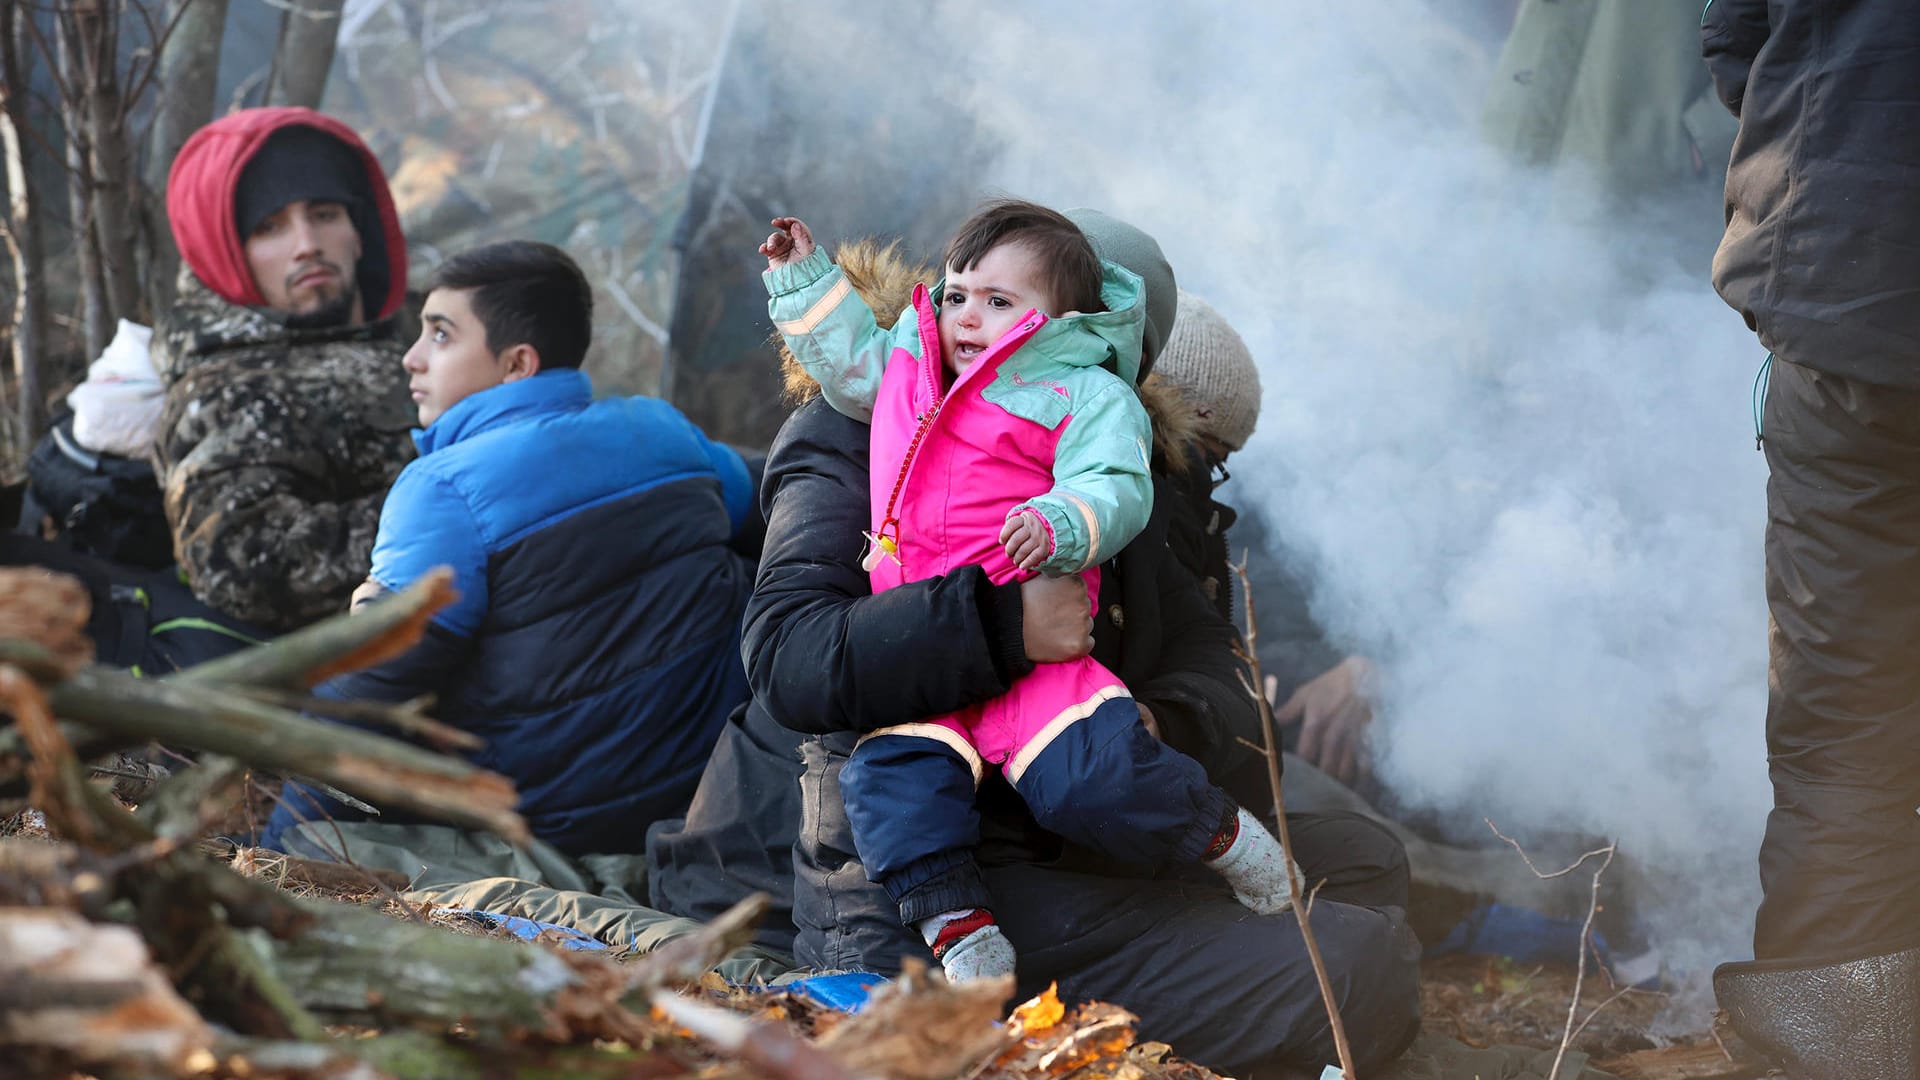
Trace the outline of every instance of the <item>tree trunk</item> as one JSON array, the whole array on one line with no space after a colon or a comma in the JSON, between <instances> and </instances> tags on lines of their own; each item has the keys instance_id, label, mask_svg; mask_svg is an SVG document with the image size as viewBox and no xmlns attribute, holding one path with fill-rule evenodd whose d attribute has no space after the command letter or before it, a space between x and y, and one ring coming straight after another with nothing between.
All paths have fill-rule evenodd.
<instances>
[{"instance_id":1,"label":"tree trunk","mask_svg":"<svg viewBox=\"0 0 1920 1080\"><path fill-rule=\"evenodd\" d=\"M156 102L142 186L148 195L144 207L153 243L147 290L149 309L156 320L173 304L179 258L165 211L164 194L169 171L179 150L189 136L213 118L219 57L229 0L170 0L165 17L174 27L158 59L154 90Z\"/></svg>"},{"instance_id":2,"label":"tree trunk","mask_svg":"<svg viewBox=\"0 0 1920 1080\"><path fill-rule=\"evenodd\" d=\"M70 224L74 250L80 274L81 320L86 358L90 361L102 353L113 331L94 218L95 191L91 171L91 150L88 144L87 96L89 84L85 51L69 18L57 18L57 57L63 85L71 92L60 102L66 140Z\"/></svg>"},{"instance_id":3,"label":"tree trunk","mask_svg":"<svg viewBox=\"0 0 1920 1080\"><path fill-rule=\"evenodd\" d=\"M4 94L4 106L0 108L0 152L4 152L9 200L6 237L13 268L15 299L11 344L22 449L32 446L42 432L46 418L40 368L47 316L43 240L35 181L26 156L29 72L23 64L32 53L22 40L23 29L18 25L21 6L0 2L0 94Z\"/></svg>"},{"instance_id":4,"label":"tree trunk","mask_svg":"<svg viewBox=\"0 0 1920 1080\"><path fill-rule=\"evenodd\" d=\"M295 0L286 7L273 65L273 71L267 104L302 106L317 109L322 100L338 37L344 0Z\"/></svg>"},{"instance_id":5,"label":"tree trunk","mask_svg":"<svg viewBox=\"0 0 1920 1080\"><path fill-rule=\"evenodd\" d=\"M132 183L131 154L118 72L116 13L105 0L74 0L72 18L79 47L84 50L86 83L84 89L95 240L99 255L109 333L115 319L141 319L138 264L138 239L133 208L137 197ZM94 349L88 359L98 355Z\"/></svg>"}]
</instances>

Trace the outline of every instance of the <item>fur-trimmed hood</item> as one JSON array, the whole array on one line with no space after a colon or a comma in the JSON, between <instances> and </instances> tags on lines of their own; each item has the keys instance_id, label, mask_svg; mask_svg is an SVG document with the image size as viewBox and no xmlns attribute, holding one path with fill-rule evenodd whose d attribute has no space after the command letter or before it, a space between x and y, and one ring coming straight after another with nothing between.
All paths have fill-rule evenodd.
<instances>
[{"instance_id":1,"label":"fur-trimmed hood","mask_svg":"<svg viewBox=\"0 0 1920 1080\"><path fill-rule=\"evenodd\" d=\"M915 286L924 283L931 286L940 276L932 267L908 260L897 241L883 244L870 238L844 244L835 250L833 259L883 329L890 329L900 313L910 306ZM1155 451L1170 468L1185 470L1193 455L1188 450L1198 442L1199 417L1179 390L1156 375L1151 375L1138 387L1139 397L1153 424ZM804 403L820 393L816 380L802 367L776 333L772 340L778 345L781 358L784 393L793 404Z\"/></svg>"}]
</instances>

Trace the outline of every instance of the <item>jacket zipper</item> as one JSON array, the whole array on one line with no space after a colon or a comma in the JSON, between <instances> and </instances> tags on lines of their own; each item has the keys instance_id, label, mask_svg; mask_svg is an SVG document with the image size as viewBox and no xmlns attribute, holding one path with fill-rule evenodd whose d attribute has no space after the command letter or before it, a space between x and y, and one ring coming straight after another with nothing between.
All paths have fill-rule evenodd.
<instances>
[{"instance_id":1,"label":"jacket zipper","mask_svg":"<svg viewBox=\"0 0 1920 1080\"><path fill-rule=\"evenodd\" d=\"M868 534L870 548L862 567L870 572L878 567L881 557L889 557L899 564L899 500L912 466L925 439L944 404L944 396L939 393L936 371L944 359L940 354L937 333L931 337L919 304L926 296L924 285L915 295L914 311L921 340L923 383L933 405L921 414L897 474L880 524L876 532Z\"/></svg>"},{"instance_id":2,"label":"jacket zipper","mask_svg":"<svg viewBox=\"0 0 1920 1080\"><path fill-rule=\"evenodd\" d=\"M881 523L875 532L866 534L870 547L862 562L863 569L871 573L883 558L891 558L899 565L900 522L897 515L900 498L916 457L944 405L946 396L939 391L938 373L946 360L940 351L937 331L931 332L920 311L920 301L925 299L931 308L931 301L922 287L915 295L914 308L921 340L923 384L933 404L917 418L917 424L891 490ZM1030 322L1025 326L1026 335L1007 352L1012 352L1023 346L1040 324ZM970 370L957 378L949 392L955 392Z\"/></svg>"}]
</instances>

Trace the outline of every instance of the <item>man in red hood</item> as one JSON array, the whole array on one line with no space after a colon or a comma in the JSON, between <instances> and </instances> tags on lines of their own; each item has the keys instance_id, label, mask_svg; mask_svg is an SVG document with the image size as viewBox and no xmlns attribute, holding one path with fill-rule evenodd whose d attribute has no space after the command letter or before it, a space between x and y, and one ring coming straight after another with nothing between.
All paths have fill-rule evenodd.
<instances>
[{"instance_id":1,"label":"man in red hood","mask_svg":"<svg viewBox=\"0 0 1920 1080\"><path fill-rule=\"evenodd\" d=\"M384 172L350 127L301 107L237 111L196 132L182 148L170 172L167 197L170 226L183 259L176 305L158 321L153 358L168 388L155 454L177 557L196 595L205 603L256 625L283 632L345 609L354 586L365 577L384 493L412 454L413 413L401 360L408 341L395 322L405 294L406 248Z\"/></svg>"}]
</instances>

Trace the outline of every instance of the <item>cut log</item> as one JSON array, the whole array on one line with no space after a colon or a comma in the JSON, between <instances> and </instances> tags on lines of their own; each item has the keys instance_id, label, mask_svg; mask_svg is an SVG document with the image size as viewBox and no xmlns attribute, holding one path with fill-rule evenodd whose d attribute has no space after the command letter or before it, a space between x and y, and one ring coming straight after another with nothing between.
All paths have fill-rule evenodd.
<instances>
[{"instance_id":1,"label":"cut log","mask_svg":"<svg viewBox=\"0 0 1920 1080\"><path fill-rule=\"evenodd\" d=\"M153 966L139 936L125 927L93 924L70 912L44 908L0 908L0 1046L54 1049L82 1062L105 1063L128 1060L182 1070L213 1044L213 1031Z\"/></svg>"}]
</instances>

